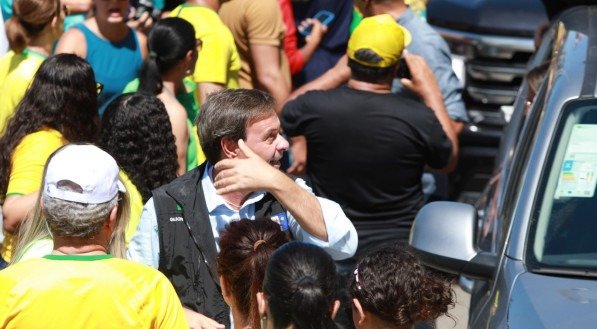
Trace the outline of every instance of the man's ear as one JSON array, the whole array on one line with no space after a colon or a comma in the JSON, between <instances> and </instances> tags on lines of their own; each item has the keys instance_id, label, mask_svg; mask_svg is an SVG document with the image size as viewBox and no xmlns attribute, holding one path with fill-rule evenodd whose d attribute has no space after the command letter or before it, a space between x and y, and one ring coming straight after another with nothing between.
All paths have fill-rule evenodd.
<instances>
[{"instance_id":1,"label":"man's ear","mask_svg":"<svg viewBox=\"0 0 597 329\"><path fill-rule=\"evenodd\" d=\"M220 144L222 152L225 158L235 158L237 157L239 152L239 148L237 142L233 139L230 137L226 136L221 139Z\"/></svg>"},{"instance_id":2,"label":"man's ear","mask_svg":"<svg viewBox=\"0 0 597 329\"><path fill-rule=\"evenodd\" d=\"M362 326L366 319L366 315L358 299L354 298L353 297L352 302L353 319L355 323L355 325Z\"/></svg>"},{"instance_id":3,"label":"man's ear","mask_svg":"<svg viewBox=\"0 0 597 329\"><path fill-rule=\"evenodd\" d=\"M332 306L331 315L331 317L333 320L336 316L341 304L339 300L335 300Z\"/></svg>"},{"instance_id":4,"label":"man's ear","mask_svg":"<svg viewBox=\"0 0 597 329\"><path fill-rule=\"evenodd\" d=\"M111 233L112 232L115 230L116 226L116 220L118 212L118 205L117 205L110 211L106 224L110 229Z\"/></svg>"}]
</instances>

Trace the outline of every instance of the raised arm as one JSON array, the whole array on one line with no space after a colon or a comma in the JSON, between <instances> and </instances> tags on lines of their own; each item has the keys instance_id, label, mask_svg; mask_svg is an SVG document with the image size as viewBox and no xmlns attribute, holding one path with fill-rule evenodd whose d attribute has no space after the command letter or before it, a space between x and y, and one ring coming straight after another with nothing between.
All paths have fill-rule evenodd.
<instances>
[{"instance_id":1,"label":"raised arm","mask_svg":"<svg viewBox=\"0 0 597 329\"><path fill-rule=\"evenodd\" d=\"M253 59L255 75L257 78L257 87L271 94L276 101L276 110L278 113L288 96L290 91L290 87L284 78L280 65L280 53L279 48L271 45L253 44L250 47L251 55Z\"/></svg>"},{"instance_id":2,"label":"raised arm","mask_svg":"<svg viewBox=\"0 0 597 329\"><path fill-rule=\"evenodd\" d=\"M308 83L297 89L289 96L288 100L291 100L311 90L326 90L335 88L341 85L346 82L350 79L351 72L348 66L348 58L345 54L337 63L334 67L330 69L318 78Z\"/></svg>"},{"instance_id":3,"label":"raised arm","mask_svg":"<svg viewBox=\"0 0 597 329\"><path fill-rule=\"evenodd\" d=\"M305 231L323 241L328 241L328 236L321 207L316 197L302 188L284 173L272 166L247 147L243 140L238 140L238 146L247 158L240 159L227 159L219 161L215 166L216 177L214 179L214 185L218 194L226 194L234 192L242 192L246 194L256 191L266 191L272 194L295 218L299 224Z\"/></svg>"},{"instance_id":4,"label":"raised arm","mask_svg":"<svg viewBox=\"0 0 597 329\"><path fill-rule=\"evenodd\" d=\"M220 91L226 88L223 84L211 82L199 82L198 84L197 82L199 97L201 104L205 103L206 100L208 95L214 92Z\"/></svg>"},{"instance_id":5,"label":"raised arm","mask_svg":"<svg viewBox=\"0 0 597 329\"><path fill-rule=\"evenodd\" d=\"M444 172L450 172L454 170L457 164L459 149L457 134L454 128L452 119L449 116L445 107L443 97L435 77L423 58L406 52L403 54L412 76L412 79L401 79L400 81L404 87L417 94L428 107L432 109L436 117L440 123L446 135L451 142L452 146L451 156L447 166L439 171Z\"/></svg>"}]
</instances>

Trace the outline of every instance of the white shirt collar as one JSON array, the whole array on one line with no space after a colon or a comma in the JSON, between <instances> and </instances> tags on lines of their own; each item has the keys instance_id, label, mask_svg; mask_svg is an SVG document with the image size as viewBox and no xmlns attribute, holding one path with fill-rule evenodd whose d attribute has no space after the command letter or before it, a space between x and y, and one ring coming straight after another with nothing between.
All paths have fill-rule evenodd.
<instances>
[{"instance_id":1,"label":"white shirt collar","mask_svg":"<svg viewBox=\"0 0 597 329\"><path fill-rule=\"evenodd\" d=\"M207 209L210 214L217 208L222 206L234 211L223 198L222 196L216 193L216 189L213 183L212 175L214 166L207 162L201 181L204 196L206 203ZM250 194L246 201L242 204L241 209L250 205L258 202L265 196L265 192L261 191L257 191Z\"/></svg>"}]
</instances>

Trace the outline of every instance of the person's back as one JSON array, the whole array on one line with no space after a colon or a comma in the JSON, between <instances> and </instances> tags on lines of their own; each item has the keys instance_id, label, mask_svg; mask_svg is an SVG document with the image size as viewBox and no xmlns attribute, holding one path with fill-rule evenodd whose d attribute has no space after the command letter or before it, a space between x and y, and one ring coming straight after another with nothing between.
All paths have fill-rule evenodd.
<instances>
[{"instance_id":1,"label":"person's back","mask_svg":"<svg viewBox=\"0 0 597 329\"><path fill-rule=\"evenodd\" d=\"M6 26L2 26L0 39L6 39L11 50L0 58L0 107L0 135L2 135L9 119L14 113L18 104L22 99L36 72L44 60L51 54L54 41L62 34L62 23L65 13L58 0L16 0L11 7L14 11L15 16L6 20ZM5 52L0 41L0 55Z\"/></svg>"},{"instance_id":2,"label":"person's back","mask_svg":"<svg viewBox=\"0 0 597 329\"><path fill-rule=\"evenodd\" d=\"M45 230L52 237L53 247L50 254L38 259L31 259L15 264L0 272L0 328L188 328L181 304L171 284L164 275L151 268L122 259L112 257L124 257L125 243L124 233L128 220L128 193L119 178L119 168L114 158L96 146L89 144L69 144L60 148L51 155L44 168L44 175L39 199L36 203L35 215L29 219L31 234L22 236L24 240L44 235L38 228Z\"/></svg>"},{"instance_id":3,"label":"person's back","mask_svg":"<svg viewBox=\"0 0 597 329\"><path fill-rule=\"evenodd\" d=\"M0 272L0 327L5 328L169 328L185 328L184 313L169 312L181 306L170 283L160 272L135 262L114 258L109 255L49 255L39 259L31 259L11 266Z\"/></svg>"},{"instance_id":4,"label":"person's back","mask_svg":"<svg viewBox=\"0 0 597 329\"><path fill-rule=\"evenodd\" d=\"M0 59L0 92L3 96L0 102L0 135L2 134L9 119L14 113L17 105L24 95L27 88L31 82L35 73L41 64L45 60L45 56L30 52L25 52L18 54L11 51Z\"/></svg>"},{"instance_id":5,"label":"person's back","mask_svg":"<svg viewBox=\"0 0 597 329\"><path fill-rule=\"evenodd\" d=\"M283 128L289 135L299 132L308 140L307 172L315 193L320 196L334 200L340 204L359 232L369 232L369 237L359 233L359 251L368 244L369 238L379 240L397 239L406 240L414 217L423 204L423 196L420 177L426 164L437 168L445 166L450 152L450 144L432 111L418 103L394 94L376 94L347 87L342 87L334 90L310 92L287 105L283 112ZM300 124L307 121L308 125L303 128Z\"/></svg>"},{"instance_id":6,"label":"person's back","mask_svg":"<svg viewBox=\"0 0 597 329\"><path fill-rule=\"evenodd\" d=\"M426 164L436 167L444 167L449 151L441 141L449 143L432 111L421 104L394 94L376 94L347 87L342 87L334 90L311 92L286 105L283 114L283 126L286 132L293 136L298 130L306 136L309 145L307 172L316 194L336 201L341 204L347 215L352 221L385 221L389 226L404 222L408 227L423 203L420 177ZM310 123L302 129L298 124L306 121Z\"/></svg>"},{"instance_id":7,"label":"person's back","mask_svg":"<svg viewBox=\"0 0 597 329\"><path fill-rule=\"evenodd\" d=\"M434 80L426 81L423 76L432 73L423 64L423 60L417 57L408 57L412 67L413 79L417 84L434 85L435 102L430 102L430 109L421 103L390 93L391 81L397 68L399 58L408 36L403 28L395 22L390 15L380 15L364 19L354 32L349 42L348 54L352 77L347 86L332 90L310 92L286 104L282 113L282 126L289 136L305 136L308 144L307 161L307 172L316 193L336 201L341 205L355 226L359 235L359 253L380 241L407 240L412 222L417 212L423 204L421 176L425 166L440 169L448 166L453 160L457 143L444 108L433 104L441 103L441 95Z\"/></svg>"},{"instance_id":8,"label":"person's back","mask_svg":"<svg viewBox=\"0 0 597 329\"><path fill-rule=\"evenodd\" d=\"M222 20L231 31L241 60L241 67L239 78L241 88L258 89L265 91L272 95L276 101L276 111L280 110L290 91L291 85L290 69L287 57L284 52L283 45L285 30L281 12L276 0L231 0L222 4L219 13Z\"/></svg>"},{"instance_id":9,"label":"person's back","mask_svg":"<svg viewBox=\"0 0 597 329\"><path fill-rule=\"evenodd\" d=\"M201 85L207 83L216 84L228 88L239 88L239 73L241 66L240 58L231 32L218 16L217 12L205 6L188 3L177 6L170 14L170 17L179 17L186 20L194 26L196 39L202 40L201 55L198 59L192 77L193 81L198 84L202 97L201 102L205 102L205 98L206 94Z\"/></svg>"},{"instance_id":10,"label":"person's back","mask_svg":"<svg viewBox=\"0 0 597 329\"><path fill-rule=\"evenodd\" d=\"M233 34L242 63L242 67L240 73L240 86L243 88L253 88L258 82L255 77L256 73L253 64L252 52L250 48L252 44L261 44L273 46L279 49L280 57L280 68L283 70L286 81L289 85L290 81L288 62L282 50L282 42L284 34L284 27L280 11L275 0L233 0L223 4L220 10L220 15L223 21Z\"/></svg>"}]
</instances>

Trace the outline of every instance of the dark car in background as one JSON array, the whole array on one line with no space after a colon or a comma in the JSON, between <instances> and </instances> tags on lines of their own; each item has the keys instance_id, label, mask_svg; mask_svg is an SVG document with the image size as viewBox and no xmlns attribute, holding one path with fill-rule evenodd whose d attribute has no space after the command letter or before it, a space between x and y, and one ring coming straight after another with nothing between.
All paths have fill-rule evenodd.
<instances>
[{"instance_id":1,"label":"dark car in background","mask_svg":"<svg viewBox=\"0 0 597 329\"><path fill-rule=\"evenodd\" d=\"M460 200L474 203L487 180L494 164L494 159L502 132L512 113L512 106L525 72L527 63L535 50L534 37L536 29L547 22L547 16L541 0L430 0L427 9L427 20L444 38L449 44L453 57L453 68L463 84L463 96L471 122L461 134L461 158L459 168L455 176L456 190Z\"/></svg>"},{"instance_id":2,"label":"dark car in background","mask_svg":"<svg viewBox=\"0 0 597 329\"><path fill-rule=\"evenodd\" d=\"M531 59L527 68L539 74L540 83L536 93L532 93L525 79L514 103L514 112L501 143L497 166L477 208L465 203L447 202L430 203L419 212L411 230L410 244L427 265L441 270L474 278L469 317L469 328L595 328L597 321L597 149L597 21L597 6L580 6L566 11L554 21L544 37L542 45Z\"/></svg>"}]
</instances>

